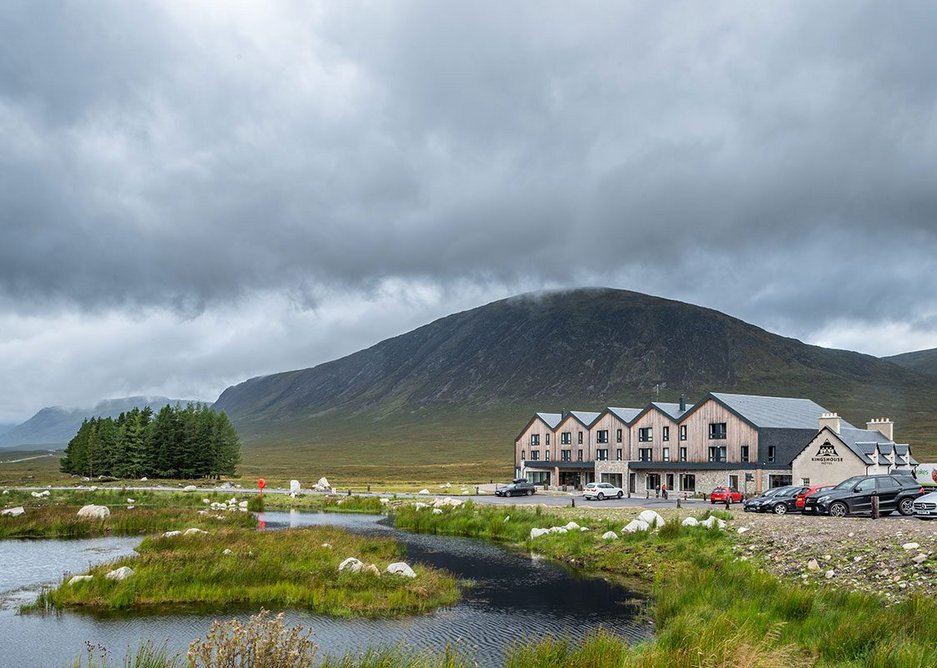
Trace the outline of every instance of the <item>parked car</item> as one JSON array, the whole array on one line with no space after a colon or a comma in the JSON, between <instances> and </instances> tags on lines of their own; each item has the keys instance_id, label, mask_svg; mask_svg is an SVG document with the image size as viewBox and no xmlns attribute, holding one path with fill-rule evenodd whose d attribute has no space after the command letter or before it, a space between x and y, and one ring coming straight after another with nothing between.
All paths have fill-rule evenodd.
<instances>
[{"instance_id":1,"label":"parked car","mask_svg":"<svg viewBox=\"0 0 937 668\"><path fill-rule=\"evenodd\" d=\"M773 512L777 514L783 514L795 508L796 499L796 495L802 488L802 486L785 486L783 487L773 488L768 490L760 496L745 502L744 510L748 512Z\"/></svg>"},{"instance_id":2,"label":"parked car","mask_svg":"<svg viewBox=\"0 0 937 668\"><path fill-rule=\"evenodd\" d=\"M817 495L815 507L818 513L829 514L835 517L840 517L850 514L871 512L872 496L878 496L881 515L889 515L896 510L903 515L910 515L914 512L913 503L924 493L924 489L912 476L897 474L880 474L876 475L855 476L845 480L821 495Z\"/></svg>"},{"instance_id":3,"label":"parked car","mask_svg":"<svg viewBox=\"0 0 937 668\"><path fill-rule=\"evenodd\" d=\"M583 491L583 497L588 498L593 498L601 501L607 498L622 498L624 494L623 490L606 482L593 482L587 484Z\"/></svg>"},{"instance_id":4,"label":"parked car","mask_svg":"<svg viewBox=\"0 0 937 668\"><path fill-rule=\"evenodd\" d=\"M809 485L802 488L802 489L796 496L795 503L796 509L806 514L815 512L815 505L812 505L808 511L806 505L806 499L813 495L819 495L820 493L833 488L833 485Z\"/></svg>"},{"instance_id":5,"label":"parked car","mask_svg":"<svg viewBox=\"0 0 937 668\"><path fill-rule=\"evenodd\" d=\"M712 504L719 503L725 503L728 497L729 503L741 503L743 500L743 494L736 489L724 486L716 487L710 495L710 500Z\"/></svg>"},{"instance_id":6,"label":"parked car","mask_svg":"<svg viewBox=\"0 0 937 668\"><path fill-rule=\"evenodd\" d=\"M913 504L913 511L916 518L924 520L930 520L937 519L937 492L931 492L923 495L916 499Z\"/></svg>"},{"instance_id":7,"label":"parked car","mask_svg":"<svg viewBox=\"0 0 937 668\"><path fill-rule=\"evenodd\" d=\"M507 485L503 487L496 488L495 493L498 496L508 497L524 495L533 495L536 491L534 485L523 478L517 478Z\"/></svg>"}]
</instances>

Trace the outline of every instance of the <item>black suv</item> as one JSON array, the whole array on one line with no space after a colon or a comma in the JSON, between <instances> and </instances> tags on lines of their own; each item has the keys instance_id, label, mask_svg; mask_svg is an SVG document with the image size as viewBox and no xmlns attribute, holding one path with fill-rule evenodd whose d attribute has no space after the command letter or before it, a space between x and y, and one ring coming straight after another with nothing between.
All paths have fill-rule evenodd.
<instances>
[{"instance_id":1,"label":"black suv","mask_svg":"<svg viewBox=\"0 0 937 668\"><path fill-rule=\"evenodd\" d=\"M924 492L923 488L912 476L896 474L856 476L843 481L833 488L805 499L805 512L808 505L817 512L837 517L855 513L871 513L872 496L879 496L880 515L889 515L896 510L903 515L913 515L913 501Z\"/></svg>"},{"instance_id":2,"label":"black suv","mask_svg":"<svg viewBox=\"0 0 937 668\"><path fill-rule=\"evenodd\" d=\"M495 489L495 495L500 496L509 497L523 495L533 495L535 492L535 486L523 478L516 478L508 485Z\"/></svg>"}]
</instances>

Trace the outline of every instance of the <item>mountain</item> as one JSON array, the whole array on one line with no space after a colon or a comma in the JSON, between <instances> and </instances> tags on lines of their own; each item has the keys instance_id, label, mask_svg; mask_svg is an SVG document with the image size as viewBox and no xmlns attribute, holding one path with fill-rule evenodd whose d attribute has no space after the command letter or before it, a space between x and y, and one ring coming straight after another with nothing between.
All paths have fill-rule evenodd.
<instances>
[{"instance_id":1,"label":"mountain","mask_svg":"<svg viewBox=\"0 0 937 668\"><path fill-rule=\"evenodd\" d=\"M198 403L194 400L180 400L157 396L153 397L134 396L103 401L91 408L67 409L60 407L47 407L42 409L29 419L5 432L0 432L0 447L64 445L75 435L84 419L92 417L116 417L121 413L136 408L142 408L148 405L155 410L169 404L177 404Z\"/></svg>"},{"instance_id":2,"label":"mountain","mask_svg":"<svg viewBox=\"0 0 937 668\"><path fill-rule=\"evenodd\" d=\"M906 353L884 358L892 363L897 364L906 368L930 375L937 375L937 348Z\"/></svg>"},{"instance_id":3,"label":"mountain","mask_svg":"<svg viewBox=\"0 0 937 668\"><path fill-rule=\"evenodd\" d=\"M285 452L324 458L332 469L351 474L396 467L394 474L417 476L414 466L465 467L479 472L509 469L514 436L534 410L596 409L609 405L641 406L654 399L674 400L683 392L692 400L711 390L809 397L860 425L873 416L888 416L896 421L896 436L923 451L935 452L937 388L932 377L868 355L813 346L769 332L712 309L622 290L585 289L571 291L522 295L452 315L343 358L308 369L255 378L225 390L215 404L233 418L247 446L263 446L271 462Z\"/></svg>"}]
</instances>

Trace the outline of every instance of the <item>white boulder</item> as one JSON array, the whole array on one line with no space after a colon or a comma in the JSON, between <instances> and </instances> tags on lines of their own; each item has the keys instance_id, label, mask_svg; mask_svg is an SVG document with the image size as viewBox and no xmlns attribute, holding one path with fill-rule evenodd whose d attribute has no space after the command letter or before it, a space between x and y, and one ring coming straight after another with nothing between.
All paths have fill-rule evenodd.
<instances>
[{"instance_id":1,"label":"white boulder","mask_svg":"<svg viewBox=\"0 0 937 668\"><path fill-rule=\"evenodd\" d=\"M50 492L47 490L40 492L31 492L31 496L35 498L45 498L50 496Z\"/></svg>"},{"instance_id":2,"label":"white boulder","mask_svg":"<svg viewBox=\"0 0 937 668\"><path fill-rule=\"evenodd\" d=\"M651 527L659 528L663 526L665 522L662 516L652 510L644 510L639 514L638 519L646 523Z\"/></svg>"},{"instance_id":3,"label":"white boulder","mask_svg":"<svg viewBox=\"0 0 937 668\"><path fill-rule=\"evenodd\" d=\"M739 527L737 531L739 535L740 534L743 534L751 530L750 529L749 527Z\"/></svg>"},{"instance_id":4,"label":"white boulder","mask_svg":"<svg viewBox=\"0 0 937 668\"><path fill-rule=\"evenodd\" d=\"M647 522L640 519L637 519L632 521L628 524L622 528L622 531L628 533L635 533L639 531L646 531L651 527Z\"/></svg>"},{"instance_id":5,"label":"white boulder","mask_svg":"<svg viewBox=\"0 0 937 668\"><path fill-rule=\"evenodd\" d=\"M239 502L238 506L240 510L247 511L248 509L248 501L246 500L242 500L244 501Z\"/></svg>"},{"instance_id":6,"label":"white boulder","mask_svg":"<svg viewBox=\"0 0 937 668\"><path fill-rule=\"evenodd\" d=\"M414 509L419 510L430 507L429 506L429 505L425 503L420 502L416 502L414 505Z\"/></svg>"},{"instance_id":7,"label":"white boulder","mask_svg":"<svg viewBox=\"0 0 937 668\"><path fill-rule=\"evenodd\" d=\"M193 527L185 530L183 533L184 536L201 535L207 535L208 532L198 528Z\"/></svg>"},{"instance_id":8,"label":"white boulder","mask_svg":"<svg viewBox=\"0 0 937 668\"><path fill-rule=\"evenodd\" d=\"M182 531L174 530L176 531L168 531L163 533L163 537L166 538L172 538L177 536L182 535Z\"/></svg>"},{"instance_id":9,"label":"white boulder","mask_svg":"<svg viewBox=\"0 0 937 668\"><path fill-rule=\"evenodd\" d=\"M143 477L139 480L142 482L147 482L148 480L148 478L147 477Z\"/></svg>"},{"instance_id":10,"label":"white boulder","mask_svg":"<svg viewBox=\"0 0 937 668\"><path fill-rule=\"evenodd\" d=\"M105 575L106 579L117 581L122 581L135 574L134 571L129 567L125 566L109 572Z\"/></svg>"},{"instance_id":11,"label":"white boulder","mask_svg":"<svg viewBox=\"0 0 937 668\"><path fill-rule=\"evenodd\" d=\"M339 571L348 571L353 573L357 573L363 568L363 563L358 559L350 556L341 562L338 568Z\"/></svg>"},{"instance_id":12,"label":"white boulder","mask_svg":"<svg viewBox=\"0 0 937 668\"><path fill-rule=\"evenodd\" d=\"M77 517L81 519L106 519L110 514L110 510L105 506L94 505L92 504L83 506L77 513Z\"/></svg>"},{"instance_id":13,"label":"white boulder","mask_svg":"<svg viewBox=\"0 0 937 668\"><path fill-rule=\"evenodd\" d=\"M184 493L185 492L193 492L198 490L197 486L193 485L188 485L183 488Z\"/></svg>"},{"instance_id":14,"label":"white boulder","mask_svg":"<svg viewBox=\"0 0 937 668\"><path fill-rule=\"evenodd\" d=\"M711 516L701 522L700 521L700 526L708 528L718 527L720 529L724 528L726 525L725 521L714 516Z\"/></svg>"},{"instance_id":15,"label":"white boulder","mask_svg":"<svg viewBox=\"0 0 937 668\"><path fill-rule=\"evenodd\" d=\"M430 493L428 489L423 489L418 492L419 495L429 495Z\"/></svg>"},{"instance_id":16,"label":"white boulder","mask_svg":"<svg viewBox=\"0 0 937 668\"><path fill-rule=\"evenodd\" d=\"M207 505L211 505L211 500L207 498L203 498L202 501L203 504Z\"/></svg>"},{"instance_id":17,"label":"white boulder","mask_svg":"<svg viewBox=\"0 0 937 668\"><path fill-rule=\"evenodd\" d=\"M129 498L126 499L126 503L131 505L135 504L135 499L127 497Z\"/></svg>"},{"instance_id":18,"label":"white boulder","mask_svg":"<svg viewBox=\"0 0 937 668\"><path fill-rule=\"evenodd\" d=\"M10 491L5 489L5 490L2 491L3 496L4 495L8 495L10 492Z\"/></svg>"},{"instance_id":19,"label":"white boulder","mask_svg":"<svg viewBox=\"0 0 937 668\"><path fill-rule=\"evenodd\" d=\"M432 511L433 514L443 514L443 510L440 508L434 508Z\"/></svg>"},{"instance_id":20,"label":"white boulder","mask_svg":"<svg viewBox=\"0 0 937 668\"><path fill-rule=\"evenodd\" d=\"M454 499L450 497L446 497L442 499L436 499L433 503L434 508L453 507L458 507L462 505L463 501L459 499Z\"/></svg>"},{"instance_id":21,"label":"white boulder","mask_svg":"<svg viewBox=\"0 0 937 668\"><path fill-rule=\"evenodd\" d=\"M332 492L333 489L329 482L325 477L321 477L313 487L313 491L320 492Z\"/></svg>"},{"instance_id":22,"label":"white boulder","mask_svg":"<svg viewBox=\"0 0 937 668\"><path fill-rule=\"evenodd\" d=\"M70 578L67 584L70 586L74 585L80 582L89 581L93 579L93 576L89 575L77 575Z\"/></svg>"},{"instance_id":23,"label":"white boulder","mask_svg":"<svg viewBox=\"0 0 937 668\"><path fill-rule=\"evenodd\" d=\"M290 494L299 494L301 491L301 483L297 480L290 480Z\"/></svg>"},{"instance_id":24,"label":"white boulder","mask_svg":"<svg viewBox=\"0 0 937 668\"><path fill-rule=\"evenodd\" d=\"M3 510L0 514L0 516L6 516L15 517L25 514L25 509L21 506Z\"/></svg>"},{"instance_id":25,"label":"white boulder","mask_svg":"<svg viewBox=\"0 0 937 668\"><path fill-rule=\"evenodd\" d=\"M390 499L386 497L381 497L380 496L379 501L382 504L386 504L390 502Z\"/></svg>"},{"instance_id":26,"label":"white boulder","mask_svg":"<svg viewBox=\"0 0 937 668\"><path fill-rule=\"evenodd\" d=\"M549 531L551 533L564 534L565 534L569 531L564 527L551 527Z\"/></svg>"},{"instance_id":27,"label":"white boulder","mask_svg":"<svg viewBox=\"0 0 937 668\"><path fill-rule=\"evenodd\" d=\"M224 555L229 555L233 554L233 552L230 548L226 548L222 553Z\"/></svg>"},{"instance_id":28,"label":"white boulder","mask_svg":"<svg viewBox=\"0 0 937 668\"><path fill-rule=\"evenodd\" d=\"M820 570L819 562L815 559L810 559L807 564L807 570L815 572Z\"/></svg>"},{"instance_id":29,"label":"white boulder","mask_svg":"<svg viewBox=\"0 0 937 668\"><path fill-rule=\"evenodd\" d=\"M535 528L530 529L530 538L533 539L551 533L549 529Z\"/></svg>"},{"instance_id":30,"label":"white boulder","mask_svg":"<svg viewBox=\"0 0 937 668\"><path fill-rule=\"evenodd\" d=\"M404 576L410 578L415 578L416 574L408 564L404 562L396 562L387 566L386 573Z\"/></svg>"},{"instance_id":31,"label":"white boulder","mask_svg":"<svg viewBox=\"0 0 937 668\"><path fill-rule=\"evenodd\" d=\"M687 517L680 523L684 526L689 526L691 527L699 525L699 521L693 517Z\"/></svg>"},{"instance_id":32,"label":"white boulder","mask_svg":"<svg viewBox=\"0 0 937 668\"><path fill-rule=\"evenodd\" d=\"M580 529L580 525L573 521L570 521L564 528L568 530L569 531Z\"/></svg>"},{"instance_id":33,"label":"white boulder","mask_svg":"<svg viewBox=\"0 0 937 668\"><path fill-rule=\"evenodd\" d=\"M902 548L907 551L910 551L915 550L920 548L920 547L919 543L914 542L910 542L902 545Z\"/></svg>"},{"instance_id":34,"label":"white boulder","mask_svg":"<svg viewBox=\"0 0 937 668\"><path fill-rule=\"evenodd\" d=\"M377 566L373 564L368 564L362 568L360 572L365 573L369 573L378 577L380 577L381 573Z\"/></svg>"},{"instance_id":35,"label":"white boulder","mask_svg":"<svg viewBox=\"0 0 937 668\"><path fill-rule=\"evenodd\" d=\"M928 555L925 553L919 553L919 554L912 558L912 561L917 564L921 564L922 563L928 559Z\"/></svg>"},{"instance_id":36,"label":"white boulder","mask_svg":"<svg viewBox=\"0 0 937 668\"><path fill-rule=\"evenodd\" d=\"M607 531L602 535L602 539L605 540L614 540L618 539L618 535L615 532L611 531Z\"/></svg>"}]
</instances>

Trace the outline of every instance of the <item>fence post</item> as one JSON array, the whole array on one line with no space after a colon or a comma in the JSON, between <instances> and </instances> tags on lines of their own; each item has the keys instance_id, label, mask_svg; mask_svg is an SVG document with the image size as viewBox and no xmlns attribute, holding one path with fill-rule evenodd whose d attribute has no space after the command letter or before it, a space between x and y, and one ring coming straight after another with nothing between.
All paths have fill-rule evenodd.
<instances>
[{"instance_id":1,"label":"fence post","mask_svg":"<svg viewBox=\"0 0 937 668\"><path fill-rule=\"evenodd\" d=\"M878 495L873 495L871 498L872 519L879 519L880 515L880 507L879 502L880 500Z\"/></svg>"}]
</instances>

